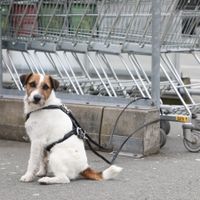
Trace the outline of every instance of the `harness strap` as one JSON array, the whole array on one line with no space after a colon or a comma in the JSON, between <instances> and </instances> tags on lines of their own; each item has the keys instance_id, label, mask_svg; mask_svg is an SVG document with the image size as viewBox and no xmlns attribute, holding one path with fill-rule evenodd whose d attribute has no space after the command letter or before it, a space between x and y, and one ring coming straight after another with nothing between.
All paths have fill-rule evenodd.
<instances>
[{"instance_id":1,"label":"harness strap","mask_svg":"<svg viewBox=\"0 0 200 200\"><path fill-rule=\"evenodd\" d=\"M57 141L50 144L51 145L46 146L45 150L48 151L49 151L57 144L61 143L66 140L70 137L75 134L75 129L73 129L73 130L66 134L65 134L63 138Z\"/></svg>"},{"instance_id":2,"label":"harness strap","mask_svg":"<svg viewBox=\"0 0 200 200\"><path fill-rule=\"evenodd\" d=\"M38 109L30 112L26 114L25 119L25 121L27 121L32 113L42 110L55 109L60 109L61 110L68 115L68 113L72 112L64 107L66 106L60 105L48 105L50 106L46 106Z\"/></svg>"},{"instance_id":3,"label":"harness strap","mask_svg":"<svg viewBox=\"0 0 200 200\"><path fill-rule=\"evenodd\" d=\"M86 133L85 132L85 137L92 143L101 149L108 150L104 148L104 147L100 145L96 142Z\"/></svg>"},{"instance_id":4,"label":"harness strap","mask_svg":"<svg viewBox=\"0 0 200 200\"><path fill-rule=\"evenodd\" d=\"M80 139L84 139L86 138L85 133L80 127L76 127L78 128L75 128L66 134L65 134L63 138L59 140L52 143L45 148L46 151L50 151L55 145L63 142L69 138L73 135L75 135Z\"/></svg>"},{"instance_id":5,"label":"harness strap","mask_svg":"<svg viewBox=\"0 0 200 200\"><path fill-rule=\"evenodd\" d=\"M32 112L30 112L26 114L25 118L25 122L29 119L30 115Z\"/></svg>"},{"instance_id":6,"label":"harness strap","mask_svg":"<svg viewBox=\"0 0 200 200\"><path fill-rule=\"evenodd\" d=\"M111 165L112 164L114 163L112 162L111 162L108 160L103 156L96 151L91 145L89 141L90 140L86 140L87 143L89 147L92 152L103 160L107 163ZM98 144L98 146L99 146L99 145Z\"/></svg>"}]
</instances>

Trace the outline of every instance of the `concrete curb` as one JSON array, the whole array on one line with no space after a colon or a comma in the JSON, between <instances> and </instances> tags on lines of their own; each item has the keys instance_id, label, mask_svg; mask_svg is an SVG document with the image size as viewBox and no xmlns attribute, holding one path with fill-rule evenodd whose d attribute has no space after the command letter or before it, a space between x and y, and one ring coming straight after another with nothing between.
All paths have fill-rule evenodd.
<instances>
[{"instance_id":1,"label":"concrete curb","mask_svg":"<svg viewBox=\"0 0 200 200\"><path fill-rule=\"evenodd\" d=\"M71 109L80 124L95 140L97 142L104 146L108 146L109 141L113 126L119 114L123 108L107 106L103 106L99 105L98 106L92 105L75 104L67 103L67 107ZM0 98L0 139L7 139L11 140L24 141L23 137L26 135L24 125L23 102L21 99ZM159 117L159 111L156 109L151 107L149 108L130 108L125 111L121 117L116 128L116 131L112 139L112 146L114 149L119 147L126 137L137 128L145 123L152 121ZM148 155L159 152L160 138L159 123L156 123L145 128L141 130L130 139L123 149L125 151L138 154Z\"/></svg>"}]
</instances>

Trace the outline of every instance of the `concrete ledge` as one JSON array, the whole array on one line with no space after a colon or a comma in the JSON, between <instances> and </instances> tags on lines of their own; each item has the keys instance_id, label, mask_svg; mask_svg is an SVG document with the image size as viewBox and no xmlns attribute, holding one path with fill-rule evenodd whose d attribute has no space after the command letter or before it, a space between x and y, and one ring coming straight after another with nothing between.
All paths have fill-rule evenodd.
<instances>
[{"instance_id":1,"label":"concrete ledge","mask_svg":"<svg viewBox=\"0 0 200 200\"><path fill-rule=\"evenodd\" d=\"M5 99L0 99L0 138L3 139L8 139L20 141L24 141L23 138L24 135L25 137L24 119L23 108L23 104L21 100Z\"/></svg>"},{"instance_id":2,"label":"concrete ledge","mask_svg":"<svg viewBox=\"0 0 200 200\"><path fill-rule=\"evenodd\" d=\"M0 124L0 139L12 140L21 141L23 142L24 140L25 142L24 137L25 135L26 137L25 128L25 127L21 125L4 124Z\"/></svg>"},{"instance_id":3,"label":"concrete ledge","mask_svg":"<svg viewBox=\"0 0 200 200\"><path fill-rule=\"evenodd\" d=\"M96 106L92 105L75 104L67 103L67 107L71 109L77 119L82 127L94 138L96 142L100 143L101 145L108 146L108 143L113 126L119 114L123 108L106 106L106 107L100 105ZM23 136L26 136L24 125L23 107L23 103L22 99L12 99L2 98L0 101L0 139L7 139L14 140L23 141ZM148 107L143 108L131 108L126 110L121 117L119 121L117 126L116 131L112 139L112 145L114 149L117 149L128 135L139 127L145 123L149 122L158 118L159 116L159 111L156 109L151 107L147 108ZM160 139L159 123L156 123L145 128L136 133L127 143L122 150L134 153L139 153L145 155L156 153L159 151Z\"/></svg>"},{"instance_id":4,"label":"concrete ledge","mask_svg":"<svg viewBox=\"0 0 200 200\"><path fill-rule=\"evenodd\" d=\"M120 118L116 127L112 140L115 145L115 148L118 148L127 137L129 135L141 126L151 121L155 120L159 118L159 111L154 108L145 109L139 108L141 109L127 109ZM132 152L140 154L148 155L150 154L157 153L159 149L160 141L159 123L157 123L146 127L135 133L131 139L127 143L123 148L124 151ZM108 107L104 109L102 124L101 135L101 144L107 144L111 135L115 123L117 118L121 112L123 108L114 108Z\"/></svg>"}]
</instances>

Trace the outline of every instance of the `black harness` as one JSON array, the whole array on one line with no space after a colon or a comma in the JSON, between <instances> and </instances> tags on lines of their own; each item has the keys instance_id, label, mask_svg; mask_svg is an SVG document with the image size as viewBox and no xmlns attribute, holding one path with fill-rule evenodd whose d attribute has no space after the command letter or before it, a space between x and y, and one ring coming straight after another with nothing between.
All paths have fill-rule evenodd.
<instances>
[{"instance_id":1,"label":"black harness","mask_svg":"<svg viewBox=\"0 0 200 200\"><path fill-rule=\"evenodd\" d=\"M85 130L81 128L80 124L78 122L75 118L71 111L72 110L67 109L64 105L49 105L28 113L26 116L25 120L26 122L29 118L31 114L31 113L36 112L41 110L58 109L59 109L69 116L71 120L73 125L73 129L69 132L65 134L63 138L59 139L59 140L52 143L45 147L46 152L47 151L50 151L55 145L63 142L69 138L73 135L75 135L80 139L85 140L88 145L88 146L92 151L92 152L98 156L102 159L109 164L112 164L112 162L111 162L104 157L96 151L94 149L91 144L92 143L101 149L106 149L100 145L93 140L91 138L86 132Z\"/></svg>"}]
</instances>

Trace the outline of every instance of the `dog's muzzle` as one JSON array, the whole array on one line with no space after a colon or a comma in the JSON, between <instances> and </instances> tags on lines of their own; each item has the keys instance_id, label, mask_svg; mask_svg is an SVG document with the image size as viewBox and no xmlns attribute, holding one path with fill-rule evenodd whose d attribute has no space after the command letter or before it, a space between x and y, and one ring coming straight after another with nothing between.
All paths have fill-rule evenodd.
<instances>
[{"instance_id":1,"label":"dog's muzzle","mask_svg":"<svg viewBox=\"0 0 200 200\"><path fill-rule=\"evenodd\" d=\"M35 94L33 97L33 102L34 104L38 104L42 98L43 97L39 94Z\"/></svg>"}]
</instances>

